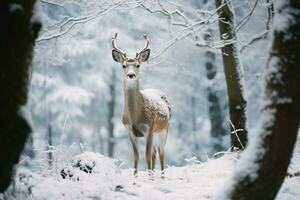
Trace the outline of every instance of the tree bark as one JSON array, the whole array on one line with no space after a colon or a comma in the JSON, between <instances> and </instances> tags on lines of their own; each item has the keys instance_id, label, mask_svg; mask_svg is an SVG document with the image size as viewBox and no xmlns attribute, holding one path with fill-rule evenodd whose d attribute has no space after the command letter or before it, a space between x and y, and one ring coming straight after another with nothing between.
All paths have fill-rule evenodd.
<instances>
[{"instance_id":1,"label":"tree bark","mask_svg":"<svg viewBox=\"0 0 300 200\"><path fill-rule=\"evenodd\" d=\"M239 165L237 171L242 172L236 174L234 178L235 182L229 194L230 199L242 199L246 200L259 199L269 200L275 198L284 180L296 140L299 126L300 114L300 69L299 65L300 61L300 1L295 0L277 1L275 5L273 44L270 54L265 77L266 86L265 93L265 98L257 130L257 136L253 139L241 159L240 163L247 163L247 170L245 166ZM251 171L251 166L255 166Z\"/></svg>"},{"instance_id":2,"label":"tree bark","mask_svg":"<svg viewBox=\"0 0 300 200\"><path fill-rule=\"evenodd\" d=\"M31 23L31 18L33 14L34 0L19 1L13 0L3 0L0 4L0 24L1 28L0 35L0 56L1 54L0 89L1 94L0 103L0 164L0 192L3 192L9 185L11 181L13 172L13 168L17 163L31 129L28 123L20 112L21 106L25 105L27 101L27 91L29 67L31 62L33 45L41 26L38 22Z\"/></svg>"},{"instance_id":3,"label":"tree bark","mask_svg":"<svg viewBox=\"0 0 300 200\"><path fill-rule=\"evenodd\" d=\"M108 156L113 157L114 153L115 142L114 139L115 139L114 134L114 120L115 100L116 96L115 91L116 79L116 75L115 70L112 70L111 81L109 86L109 90L111 95L108 104L109 111L108 112L108 132L109 136L108 145Z\"/></svg>"},{"instance_id":4,"label":"tree bark","mask_svg":"<svg viewBox=\"0 0 300 200\"><path fill-rule=\"evenodd\" d=\"M243 95L243 87L242 83L243 79L242 74L242 65L240 59L239 53L236 42L237 39L234 28L235 26L234 19L234 15L231 4L231 0L215 0L216 7L219 8L218 12L220 20L219 21L219 27L221 40L225 42L224 46L221 48L224 68L225 77L227 86L228 99L230 120L234 126L234 128L231 125L231 132L234 132L234 129L238 130L235 134L231 134L231 143L232 149L236 149L243 150L247 143L246 113L246 101Z\"/></svg>"}]
</instances>

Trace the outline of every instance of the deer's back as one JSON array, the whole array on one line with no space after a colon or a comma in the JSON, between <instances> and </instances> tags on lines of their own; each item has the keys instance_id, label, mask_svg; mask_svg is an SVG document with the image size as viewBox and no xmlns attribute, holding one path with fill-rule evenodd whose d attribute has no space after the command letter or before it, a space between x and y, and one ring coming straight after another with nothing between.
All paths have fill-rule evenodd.
<instances>
[{"instance_id":1,"label":"deer's back","mask_svg":"<svg viewBox=\"0 0 300 200\"><path fill-rule=\"evenodd\" d=\"M146 115L149 120L150 121L154 121L154 132L159 132L163 130L168 128L169 121L171 117L171 110L170 105L165 94L161 91L156 89L144 89L146 90L141 90L141 94L143 95L144 101L144 110Z\"/></svg>"}]
</instances>

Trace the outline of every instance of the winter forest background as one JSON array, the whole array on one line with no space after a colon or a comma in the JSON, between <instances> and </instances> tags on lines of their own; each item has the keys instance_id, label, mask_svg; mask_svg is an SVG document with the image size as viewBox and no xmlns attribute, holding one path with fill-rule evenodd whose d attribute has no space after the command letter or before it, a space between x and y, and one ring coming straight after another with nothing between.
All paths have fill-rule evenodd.
<instances>
[{"instance_id":1,"label":"winter forest background","mask_svg":"<svg viewBox=\"0 0 300 200\"><path fill-rule=\"evenodd\" d=\"M6 193L0 194L0 199L119 199L216 199L212 196L218 193L217 199L241 199L239 195L246 193L238 183L245 178L245 186L260 175L257 166L262 163L259 156L269 151L262 142L268 135L273 119L266 106L269 102L262 98L267 81L272 69L266 70L267 66L282 66L272 59L272 43L277 31L281 31L294 24L283 17L274 22L274 0L249 0L245 1L229 0L97 0L40 0L34 9L35 16L42 25L38 36L34 41L32 64L29 70L27 113L32 129L21 156L12 185ZM147 34L150 41L151 54L149 60L141 65L140 85L141 89L154 88L162 90L167 96L172 109L172 115L165 152L167 171L167 181L157 179L149 181L146 174L145 149L145 139L140 140L139 178L132 181L132 147L122 120L124 103L123 66L113 61L111 38L116 31L118 35L117 44L131 57L144 46L143 33ZM300 150L298 135L291 164L282 176L285 181L277 198L282 200L299 198L300 192L295 189L299 186ZM227 76L238 80L237 88L241 89L241 93L228 90L223 60L227 55L222 50L231 44L234 48L232 59L236 60L237 76L228 73ZM233 146L233 138L237 135L246 134L253 144L246 152L238 167L234 164L240 159L240 152L235 150L243 151L247 141L243 139L237 146ZM220 12L227 4L233 23L227 23ZM231 109L241 110L246 109L246 120L232 115ZM228 98L239 96L239 106L230 107ZM223 33L219 22L232 26L233 30ZM278 100L276 90L272 97L284 104L289 102L288 96ZM14 3L10 8L11 13L24 8ZM87 168L92 160L93 166L90 172L80 168L82 162ZM292 10L291 15L300 16L300 6L296 3L298 11ZM236 123L236 119L246 122L245 129L239 129L244 126ZM292 151L294 142L282 144ZM79 170L68 168L75 163L79 166ZM285 74L278 70L277 81ZM281 162L288 166L290 161L288 157ZM67 173L73 181L64 180ZM277 148L278 158L284 157ZM234 191L230 197L224 191ZM287 5L277 3L279 9ZM229 177L233 177L230 182L223 181ZM199 184L202 191L197 194ZM294 92L299 100L299 92ZM292 33L286 40L294 37ZM300 39L299 29L296 36ZM87 171L93 175L87 177ZM53 198L47 197L52 192ZM243 97L247 104L243 104ZM286 127L288 135L290 129Z\"/></svg>"},{"instance_id":2,"label":"winter forest background","mask_svg":"<svg viewBox=\"0 0 300 200\"><path fill-rule=\"evenodd\" d=\"M119 32L118 43L131 56L143 46L142 34L147 33L150 40L151 55L149 62L142 65L140 79L142 88L159 88L167 94L172 108L172 118L166 151L167 164L184 164L186 158L196 157L202 161L219 151L230 149L230 128L226 91L220 47L222 43L219 38L217 15L214 13L214 1L162 1L160 5L154 1L87 1L58 1L54 4L47 1L41 1L44 27L36 43L31 79L29 103L32 111L35 130L30 147L34 149L52 149L58 146L62 148L73 148L80 152L82 148L118 158L128 162L131 156L131 145L126 131L122 123L122 117L124 102L122 68L111 59L111 38L114 32ZM240 21L255 5L255 9L248 22L237 31L245 80L245 92L248 102L247 113L249 130L253 129L258 115L259 96L261 92L261 76L268 54L268 7L265 1L253 2L258 5L245 1L233 3L238 25ZM179 15L173 14L171 20L168 16L155 11L163 8L170 10L178 10ZM175 24L191 24L201 21L205 22L190 29ZM264 38L248 46L247 44L255 37L264 34ZM210 44L203 39L211 34ZM108 145L114 145L112 152L108 152ZM214 65L212 69L207 68L208 64ZM213 128L210 119L216 123Z\"/></svg>"}]
</instances>

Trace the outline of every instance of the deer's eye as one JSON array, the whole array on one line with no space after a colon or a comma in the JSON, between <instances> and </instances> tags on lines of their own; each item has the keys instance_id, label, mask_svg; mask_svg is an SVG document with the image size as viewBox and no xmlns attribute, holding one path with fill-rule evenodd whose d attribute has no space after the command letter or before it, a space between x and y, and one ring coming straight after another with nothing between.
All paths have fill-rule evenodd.
<instances>
[{"instance_id":1,"label":"deer's eye","mask_svg":"<svg viewBox=\"0 0 300 200\"><path fill-rule=\"evenodd\" d=\"M141 66L139 65L135 66L138 68Z\"/></svg>"},{"instance_id":2,"label":"deer's eye","mask_svg":"<svg viewBox=\"0 0 300 200\"><path fill-rule=\"evenodd\" d=\"M126 68L126 65L122 65L123 68Z\"/></svg>"}]
</instances>

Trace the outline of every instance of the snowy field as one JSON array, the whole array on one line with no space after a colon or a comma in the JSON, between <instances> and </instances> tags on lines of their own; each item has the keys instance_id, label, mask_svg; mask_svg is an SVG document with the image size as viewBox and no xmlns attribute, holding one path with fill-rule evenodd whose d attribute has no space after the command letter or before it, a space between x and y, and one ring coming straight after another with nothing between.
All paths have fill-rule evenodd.
<instances>
[{"instance_id":1,"label":"snowy field","mask_svg":"<svg viewBox=\"0 0 300 200\"><path fill-rule=\"evenodd\" d=\"M107 200L114 199L161 199L165 200L190 199L215 199L220 196L220 192L226 184L234 171L237 159L237 155L229 153L217 159L210 159L206 162L200 163L194 162L182 167L169 166L166 170L166 179L161 179L159 169L153 176L149 176L146 171L139 171L138 176L133 178L133 169L123 169L122 164L119 160L111 159L96 153L88 152L84 153L74 157L63 169L63 171L47 170L41 170L37 172L27 171L23 169L19 169L13 185L5 195L0 196L0 199L34 199L41 200L64 199L68 200L79 199ZM300 176L287 176L279 194L276 199L281 200L298 200L300 197ZM300 170L300 149L298 144L288 173L293 174Z\"/></svg>"}]
</instances>

